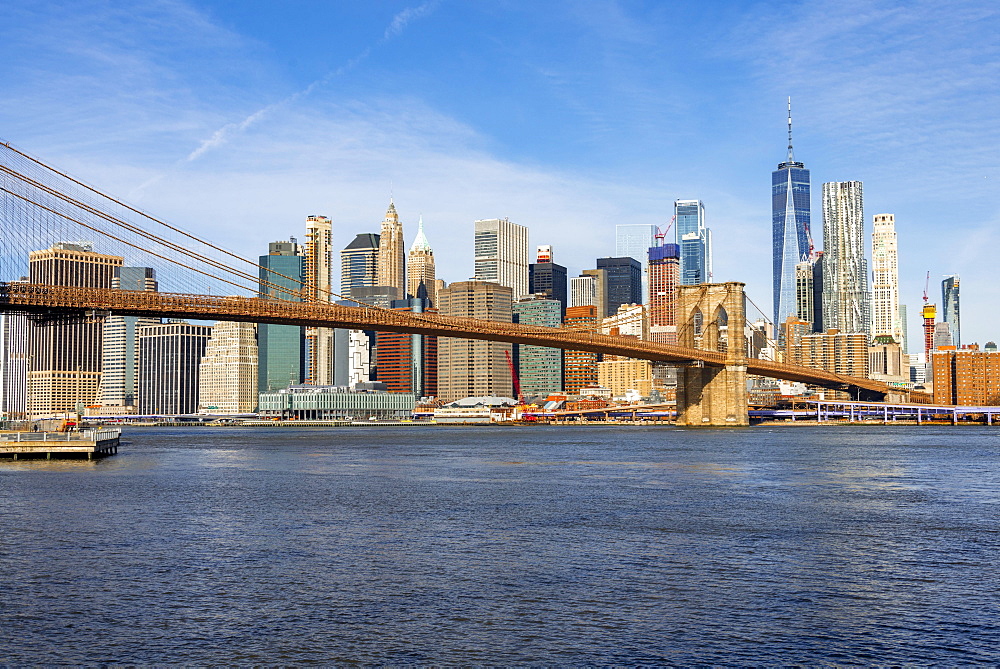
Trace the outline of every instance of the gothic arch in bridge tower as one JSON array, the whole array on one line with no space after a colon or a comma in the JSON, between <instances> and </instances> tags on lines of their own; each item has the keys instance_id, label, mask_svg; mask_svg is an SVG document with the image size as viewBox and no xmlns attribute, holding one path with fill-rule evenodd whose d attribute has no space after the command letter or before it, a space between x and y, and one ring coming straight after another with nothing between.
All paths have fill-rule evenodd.
<instances>
[{"instance_id":1,"label":"gothic arch in bridge tower","mask_svg":"<svg viewBox=\"0 0 1000 669\"><path fill-rule=\"evenodd\" d=\"M678 345L725 353L724 365L692 364L679 367L677 397L678 424L689 426L744 426L749 425L746 380L745 302L742 282L678 286L677 324L678 322ZM707 320L704 314L712 314Z\"/></svg>"}]
</instances>

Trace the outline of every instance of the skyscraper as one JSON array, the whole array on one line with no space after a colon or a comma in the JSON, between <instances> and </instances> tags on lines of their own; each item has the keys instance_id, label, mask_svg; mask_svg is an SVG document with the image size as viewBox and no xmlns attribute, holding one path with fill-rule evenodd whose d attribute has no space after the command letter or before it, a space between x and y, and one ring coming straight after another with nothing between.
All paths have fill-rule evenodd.
<instances>
[{"instance_id":1,"label":"skyscraper","mask_svg":"<svg viewBox=\"0 0 1000 669\"><path fill-rule=\"evenodd\" d=\"M607 279L606 288L606 313L614 315L622 304L642 304L641 265L635 258L627 257L620 258L597 258L597 268L606 272Z\"/></svg>"},{"instance_id":2,"label":"skyscraper","mask_svg":"<svg viewBox=\"0 0 1000 669\"><path fill-rule=\"evenodd\" d=\"M823 329L837 329L845 333L868 333L871 324L870 313L870 295L868 289L868 264L865 254L865 241L862 182L857 181L824 183L822 188L823 204L824 251L823 268Z\"/></svg>"},{"instance_id":3,"label":"skyscraper","mask_svg":"<svg viewBox=\"0 0 1000 669\"><path fill-rule=\"evenodd\" d=\"M408 255L408 261L406 266L407 276L406 289L408 296L417 298L420 286L423 285L426 292L426 297L433 304L435 300L436 290L436 275L434 253L428 242L423 230L422 215L418 223L418 231Z\"/></svg>"},{"instance_id":4,"label":"skyscraper","mask_svg":"<svg viewBox=\"0 0 1000 669\"><path fill-rule=\"evenodd\" d=\"M106 406L130 407L133 412L137 407L138 367L138 328L158 323L160 319L113 315L105 319L103 334L102 357L102 370L98 402ZM154 269L143 267L121 267L116 269L111 286L122 290L145 291L156 291L158 286Z\"/></svg>"},{"instance_id":5,"label":"skyscraper","mask_svg":"<svg viewBox=\"0 0 1000 669\"><path fill-rule=\"evenodd\" d=\"M180 320L139 328L139 413L144 415L159 414L180 414L193 413L198 407L199 365L211 332L211 326L193 325Z\"/></svg>"},{"instance_id":6,"label":"skyscraper","mask_svg":"<svg viewBox=\"0 0 1000 669\"><path fill-rule=\"evenodd\" d=\"M899 309L898 286L898 261L897 240L893 214L880 214L873 217L872 249L872 267L873 271L872 292L872 336L891 335L896 343L902 345L904 335Z\"/></svg>"},{"instance_id":7,"label":"skyscraper","mask_svg":"<svg viewBox=\"0 0 1000 669\"><path fill-rule=\"evenodd\" d=\"M378 373L378 381L386 384L388 392L405 393L413 393L417 398L437 396L437 337L428 335L392 332L378 332L376 336L376 361ZM422 313L434 310L426 296L425 285L417 289L420 297L412 297L405 300L396 300L391 303L391 309Z\"/></svg>"},{"instance_id":8,"label":"skyscraper","mask_svg":"<svg viewBox=\"0 0 1000 669\"><path fill-rule=\"evenodd\" d=\"M680 281L680 250L677 244L662 244L648 248L649 280L649 297L650 339L656 343L676 344L676 325L677 287Z\"/></svg>"},{"instance_id":9,"label":"skyscraper","mask_svg":"<svg viewBox=\"0 0 1000 669\"><path fill-rule=\"evenodd\" d=\"M518 360L519 378L522 391L525 396L545 396L562 391L563 375L563 355L560 349L520 344ZM513 311L519 323L559 328L562 324L562 305L558 300L529 294L513 305Z\"/></svg>"},{"instance_id":10,"label":"skyscraper","mask_svg":"<svg viewBox=\"0 0 1000 669\"><path fill-rule=\"evenodd\" d=\"M480 220L475 222L475 280L499 283L512 289L514 301L528 293L528 229L505 218Z\"/></svg>"},{"instance_id":11,"label":"skyscraper","mask_svg":"<svg viewBox=\"0 0 1000 669\"><path fill-rule=\"evenodd\" d=\"M38 322L30 330L30 342L28 382L28 412L33 418L75 411L76 406L94 404L97 399L102 366L103 318L82 319L67 321L58 320ZM90 244L61 242L48 249L29 252L29 275L32 283L110 289L117 269L123 265L123 257L94 253Z\"/></svg>"},{"instance_id":12,"label":"skyscraper","mask_svg":"<svg viewBox=\"0 0 1000 669\"><path fill-rule=\"evenodd\" d=\"M639 261L642 267L643 287L644 295L648 293L648 250L655 245L656 226L651 224L617 224L616 229L616 257L631 257Z\"/></svg>"},{"instance_id":13,"label":"skyscraper","mask_svg":"<svg viewBox=\"0 0 1000 669\"><path fill-rule=\"evenodd\" d=\"M305 376L305 347L304 328L298 326L267 324L259 324L257 329L258 345L258 392L272 392L303 383ZM299 302L301 298L305 278L302 248L292 237L289 241L277 241L269 244L269 253L259 257L260 273L260 283L259 292L262 297Z\"/></svg>"},{"instance_id":14,"label":"skyscraper","mask_svg":"<svg viewBox=\"0 0 1000 669\"><path fill-rule=\"evenodd\" d=\"M218 321L211 328L211 336L207 343L199 367L199 410L212 413L238 414L256 412L258 392L258 349L255 324L229 321Z\"/></svg>"},{"instance_id":15,"label":"skyscraper","mask_svg":"<svg viewBox=\"0 0 1000 669\"><path fill-rule=\"evenodd\" d=\"M800 263L809 260L812 252L812 243L810 229L810 171L804 168L804 163L795 161L793 156L791 106L789 97L788 106L788 135L787 160L778 164L778 169L772 172L772 249L773 267L772 271L773 291L774 324L779 327L789 315L797 315L801 318L801 309L796 303L796 266ZM803 319L814 323L815 328L820 326L811 318Z\"/></svg>"},{"instance_id":16,"label":"skyscraper","mask_svg":"<svg viewBox=\"0 0 1000 669\"><path fill-rule=\"evenodd\" d=\"M27 378L29 357L28 338L30 325L26 314L11 312L9 313L0 313L0 416L11 419L21 419L26 417Z\"/></svg>"},{"instance_id":17,"label":"skyscraper","mask_svg":"<svg viewBox=\"0 0 1000 669\"><path fill-rule=\"evenodd\" d=\"M395 289L395 294L392 299L401 299L406 288L405 259L405 251L402 227L394 204L391 200L386 215L381 225L380 244L378 251L378 264L376 285L386 286Z\"/></svg>"},{"instance_id":18,"label":"skyscraper","mask_svg":"<svg viewBox=\"0 0 1000 669\"><path fill-rule=\"evenodd\" d=\"M947 276L942 282L942 302L943 306L942 315L943 322L947 323L951 334L952 344L957 347L961 347L960 326L960 278L958 274Z\"/></svg>"},{"instance_id":19,"label":"skyscraper","mask_svg":"<svg viewBox=\"0 0 1000 669\"><path fill-rule=\"evenodd\" d=\"M676 200L674 204L676 237L681 252L681 283L685 285L697 284L710 282L712 277L712 264L711 231L706 227L704 204L699 200Z\"/></svg>"},{"instance_id":20,"label":"skyscraper","mask_svg":"<svg viewBox=\"0 0 1000 669\"><path fill-rule=\"evenodd\" d=\"M305 301L314 302L331 302L331 272L332 226L330 218L312 215L308 217L306 223L306 241L304 253L305 284L304 289ZM314 385L328 385L332 384L333 364L333 332L331 328L309 327L306 331L306 383Z\"/></svg>"},{"instance_id":21,"label":"skyscraper","mask_svg":"<svg viewBox=\"0 0 1000 669\"><path fill-rule=\"evenodd\" d=\"M597 373L598 355L592 352L567 350L564 354L564 388L567 393L578 394L582 388L597 385ZM596 307L592 305L570 306L566 309L565 327L594 331L599 330L599 320Z\"/></svg>"},{"instance_id":22,"label":"skyscraper","mask_svg":"<svg viewBox=\"0 0 1000 669\"><path fill-rule=\"evenodd\" d=\"M341 284L340 293L344 298L352 297L354 288L371 287L377 285L378 263L378 252L380 245L380 235L369 233L360 233L341 252Z\"/></svg>"},{"instance_id":23,"label":"skyscraper","mask_svg":"<svg viewBox=\"0 0 1000 669\"><path fill-rule=\"evenodd\" d=\"M553 262L552 247L548 245L538 246L537 261L529 265L529 281L528 292L532 294L544 295L559 302L563 313L567 305L567 268Z\"/></svg>"}]
</instances>

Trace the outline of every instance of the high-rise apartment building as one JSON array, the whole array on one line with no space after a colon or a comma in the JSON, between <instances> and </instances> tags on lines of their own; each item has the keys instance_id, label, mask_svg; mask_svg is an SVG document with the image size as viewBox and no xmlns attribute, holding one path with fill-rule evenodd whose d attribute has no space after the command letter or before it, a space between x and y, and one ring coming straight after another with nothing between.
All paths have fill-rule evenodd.
<instances>
[{"instance_id":1,"label":"high-rise apartment building","mask_svg":"<svg viewBox=\"0 0 1000 669\"><path fill-rule=\"evenodd\" d=\"M530 294L543 295L556 300L560 303L563 313L568 305L567 286L567 270L564 266L554 263L551 245L538 246L536 262L529 265L529 285L528 290Z\"/></svg>"},{"instance_id":2,"label":"high-rise apartment building","mask_svg":"<svg viewBox=\"0 0 1000 669\"><path fill-rule=\"evenodd\" d=\"M815 333L798 336L786 336L785 345L786 362L797 365L816 368L840 374L866 378L868 374L868 337L864 332L846 333L831 329L824 333ZM786 319L786 325L792 324L795 319Z\"/></svg>"},{"instance_id":3,"label":"high-rise apartment building","mask_svg":"<svg viewBox=\"0 0 1000 669\"><path fill-rule=\"evenodd\" d=\"M440 398L449 401L472 396L512 396L513 388L507 358L511 353L511 344L501 342L460 339L440 337L438 341L438 392ZM438 291L438 310L442 315L512 323L512 288L491 282L473 280L454 283Z\"/></svg>"},{"instance_id":4,"label":"high-rise apartment building","mask_svg":"<svg viewBox=\"0 0 1000 669\"><path fill-rule=\"evenodd\" d=\"M711 282L712 272L712 256L711 233L705 223L705 209L701 200L676 200L674 204L676 239L680 247L681 259L681 284L688 285Z\"/></svg>"},{"instance_id":5,"label":"high-rise apartment building","mask_svg":"<svg viewBox=\"0 0 1000 669\"><path fill-rule=\"evenodd\" d=\"M865 235L862 182L856 181L824 183L822 188L824 240L823 275L823 328L836 329L845 333L868 333L871 325L870 308L870 294L868 288L868 262L865 256Z\"/></svg>"},{"instance_id":6,"label":"high-rise apartment building","mask_svg":"<svg viewBox=\"0 0 1000 669\"><path fill-rule=\"evenodd\" d=\"M642 269L643 294L648 294L648 249L656 245L655 237L657 233L657 226L650 224L617 224L616 229L616 257L631 257L640 262Z\"/></svg>"},{"instance_id":7,"label":"high-rise apartment building","mask_svg":"<svg viewBox=\"0 0 1000 669\"><path fill-rule=\"evenodd\" d=\"M515 224L505 218L480 220L475 222L475 280L495 283L512 288L514 301L528 293L528 228Z\"/></svg>"},{"instance_id":8,"label":"high-rise apartment building","mask_svg":"<svg viewBox=\"0 0 1000 669\"><path fill-rule=\"evenodd\" d=\"M933 400L935 404L970 406L1000 406L1000 355L993 346L993 351L985 350L981 351L976 348L938 351L933 352Z\"/></svg>"},{"instance_id":9,"label":"high-rise apartment building","mask_svg":"<svg viewBox=\"0 0 1000 669\"><path fill-rule=\"evenodd\" d=\"M112 315L104 321L102 353L102 370L98 403L105 406L122 407L122 412L134 412L138 405L137 395L138 379L138 328L158 323L160 319ZM154 269L145 267L121 267L115 269L115 276L112 281L112 286L121 290L140 291L156 291L158 286Z\"/></svg>"},{"instance_id":10,"label":"high-rise apartment building","mask_svg":"<svg viewBox=\"0 0 1000 669\"><path fill-rule=\"evenodd\" d=\"M392 332L378 332L376 336L376 361L378 373L378 381L385 384L388 391L396 393L413 393L417 398L437 396L437 337L428 335ZM427 297L412 297L405 300L396 300L391 303L391 309L422 313L436 311ZM417 291L425 294L426 283Z\"/></svg>"},{"instance_id":11,"label":"high-rise apartment building","mask_svg":"<svg viewBox=\"0 0 1000 669\"><path fill-rule=\"evenodd\" d=\"M649 284L649 305L650 339L656 343L677 344L677 324L676 315L678 286L680 282L680 250L678 244L664 244L648 248Z\"/></svg>"},{"instance_id":12,"label":"high-rise apartment building","mask_svg":"<svg viewBox=\"0 0 1000 669\"><path fill-rule=\"evenodd\" d=\"M102 365L103 317L74 319L68 322L60 320L37 322L30 330L27 412L33 417L51 416L75 411L77 407L93 404L97 401ZM111 289L116 271L123 265L123 257L95 253L90 244L61 242L48 249L29 252L29 274L31 283Z\"/></svg>"},{"instance_id":13,"label":"high-rise apartment building","mask_svg":"<svg viewBox=\"0 0 1000 669\"><path fill-rule=\"evenodd\" d=\"M903 343L903 329L899 309L898 286L898 262L897 235L895 230L893 214L878 214L873 217L872 250L872 326L871 333L874 338L883 335L891 336L899 344Z\"/></svg>"},{"instance_id":14,"label":"high-rise apartment building","mask_svg":"<svg viewBox=\"0 0 1000 669\"><path fill-rule=\"evenodd\" d=\"M592 352L567 350L564 354L564 388L566 393L573 394L578 394L582 388L595 386L597 382L597 371L598 355ZM595 331L599 330L600 319L597 314L597 309L593 304L567 307L564 327L585 330Z\"/></svg>"},{"instance_id":15,"label":"high-rise apartment building","mask_svg":"<svg viewBox=\"0 0 1000 669\"><path fill-rule=\"evenodd\" d=\"M798 281L797 268L799 264L810 259L812 252L812 242L810 230L810 173L801 162L795 161L793 154L792 137L791 103L788 99L788 144L786 161L778 164L778 169L772 172L772 269L774 324L782 324L788 316L793 315L813 323L815 327L820 327L811 314L809 318L803 318L804 307L796 302Z\"/></svg>"},{"instance_id":16,"label":"high-rise apartment building","mask_svg":"<svg viewBox=\"0 0 1000 669\"><path fill-rule=\"evenodd\" d=\"M527 345L519 345L519 379L522 392L526 397L535 396L545 397L550 394L562 392L563 386L563 355L561 349ZM562 305L558 300L536 295L527 295L512 306L517 323L550 327L560 327L562 323Z\"/></svg>"},{"instance_id":17,"label":"high-rise apartment building","mask_svg":"<svg viewBox=\"0 0 1000 669\"><path fill-rule=\"evenodd\" d=\"M622 257L620 258L597 258L597 268L606 272L605 307L609 315L616 313L619 307L624 304L642 304L642 267L638 261L630 257Z\"/></svg>"},{"instance_id":18,"label":"high-rise apartment building","mask_svg":"<svg viewBox=\"0 0 1000 669\"><path fill-rule=\"evenodd\" d=\"M306 243L304 249L304 269L305 273L304 302L330 302L332 298L331 270L332 230L331 220L325 216L308 216L306 223ZM305 334L306 342L306 383L313 385L331 385L333 372L333 330L329 328L315 327L308 327Z\"/></svg>"},{"instance_id":19,"label":"high-rise apartment building","mask_svg":"<svg viewBox=\"0 0 1000 669\"><path fill-rule=\"evenodd\" d=\"M957 347L961 347L960 326L960 277L957 275L948 275L942 282L942 316L943 322L947 323L951 334L952 344Z\"/></svg>"},{"instance_id":20,"label":"high-rise apartment building","mask_svg":"<svg viewBox=\"0 0 1000 669\"><path fill-rule=\"evenodd\" d=\"M258 392L272 392L303 383L305 376L305 329L298 326L267 324L259 324L257 329L258 357ZM259 293L261 297L298 302L302 299L303 286L306 284L303 249L293 237L288 241L270 242L268 255L259 256L260 274Z\"/></svg>"},{"instance_id":21,"label":"high-rise apartment building","mask_svg":"<svg viewBox=\"0 0 1000 669\"><path fill-rule=\"evenodd\" d=\"M255 323L220 321L211 326L211 334L199 367L199 410L210 413L231 414L251 413L256 411L258 394L258 349Z\"/></svg>"},{"instance_id":22,"label":"high-rise apartment building","mask_svg":"<svg viewBox=\"0 0 1000 669\"><path fill-rule=\"evenodd\" d=\"M408 261L406 266L407 276L406 288L408 297L417 298L421 284L426 292L426 297L433 305L436 294L436 274L434 253L425 235L421 216L418 223L418 231L408 255Z\"/></svg>"},{"instance_id":23,"label":"high-rise apartment building","mask_svg":"<svg viewBox=\"0 0 1000 669\"><path fill-rule=\"evenodd\" d=\"M380 244L378 251L378 264L376 285L390 287L396 291L391 299L403 299L406 286L405 261L405 251L402 227L394 204L391 200L386 215L381 225Z\"/></svg>"},{"instance_id":24,"label":"high-rise apartment building","mask_svg":"<svg viewBox=\"0 0 1000 669\"><path fill-rule=\"evenodd\" d=\"M29 357L28 338L30 325L26 314L14 312L4 313L0 312L0 418L15 419L26 418L27 379Z\"/></svg>"},{"instance_id":25,"label":"high-rise apartment building","mask_svg":"<svg viewBox=\"0 0 1000 669\"><path fill-rule=\"evenodd\" d=\"M211 326L194 325L181 321L175 321L138 328L139 348L139 413L145 415L166 415L194 413L198 406L199 374L200 362L211 334Z\"/></svg>"},{"instance_id":26,"label":"high-rise apartment building","mask_svg":"<svg viewBox=\"0 0 1000 669\"><path fill-rule=\"evenodd\" d=\"M380 245L380 235L371 233L360 233L341 252L341 284L340 293L344 298L353 297L354 289L370 287L377 285L378 271L378 252Z\"/></svg>"}]
</instances>

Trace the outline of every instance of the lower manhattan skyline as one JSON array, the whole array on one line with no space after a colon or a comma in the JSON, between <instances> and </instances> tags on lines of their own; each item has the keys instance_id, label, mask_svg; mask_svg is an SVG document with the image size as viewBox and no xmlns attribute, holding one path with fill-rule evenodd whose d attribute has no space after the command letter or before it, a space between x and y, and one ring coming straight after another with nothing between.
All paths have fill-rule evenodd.
<instances>
[{"instance_id":1,"label":"lower manhattan skyline","mask_svg":"<svg viewBox=\"0 0 1000 669\"><path fill-rule=\"evenodd\" d=\"M796 154L812 171L812 236L821 240L820 185L832 181L862 181L867 230L875 214L894 213L899 241L900 304L906 304L914 332L926 271L931 271L931 303L944 275L962 274L962 342L995 340L1000 323L987 293L997 273L985 256L998 239L998 123L994 116L997 11L984 3L958 3L943 9L929 3L766 4L747 9L736 3L663 6L652 3L462 5L448 2L256 7L252 13L221 3L175 3L19 5L0 31L8 90L0 111L3 138L150 212L255 258L277 239L300 235L305 215L330 216L334 249L342 249L359 233L377 233L390 197L397 205L408 249L421 214L437 260L437 276L450 283L473 276L473 221L500 217L530 228L530 245L551 244L572 277L614 251L616 224L668 225L675 199L701 199L713 234L714 281L746 281L748 294L769 315L771 285L770 173L785 156L785 98L793 99Z\"/></svg>"}]
</instances>

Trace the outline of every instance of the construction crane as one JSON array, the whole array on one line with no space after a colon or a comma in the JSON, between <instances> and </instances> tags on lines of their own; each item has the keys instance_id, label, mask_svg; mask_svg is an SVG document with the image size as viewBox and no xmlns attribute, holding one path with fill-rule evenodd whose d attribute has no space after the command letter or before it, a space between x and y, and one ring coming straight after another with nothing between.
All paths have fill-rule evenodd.
<instances>
[{"instance_id":1,"label":"construction crane","mask_svg":"<svg viewBox=\"0 0 1000 669\"><path fill-rule=\"evenodd\" d=\"M657 230L654 236L656 240L656 246L662 246L664 242L666 235L669 231L674 223L676 218L675 214L664 230L657 226L656 230Z\"/></svg>"},{"instance_id":2,"label":"construction crane","mask_svg":"<svg viewBox=\"0 0 1000 669\"><path fill-rule=\"evenodd\" d=\"M928 270L926 275L925 286L923 293L923 304L927 304L929 300L928 294L929 286L930 274L930 270Z\"/></svg>"},{"instance_id":3,"label":"construction crane","mask_svg":"<svg viewBox=\"0 0 1000 669\"><path fill-rule=\"evenodd\" d=\"M504 351L507 364L509 368L514 389L517 396L518 403L521 405L525 404L519 381L509 350L505 349Z\"/></svg>"}]
</instances>

